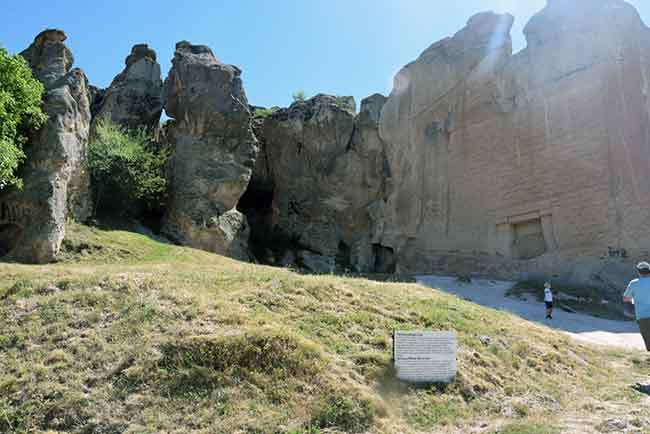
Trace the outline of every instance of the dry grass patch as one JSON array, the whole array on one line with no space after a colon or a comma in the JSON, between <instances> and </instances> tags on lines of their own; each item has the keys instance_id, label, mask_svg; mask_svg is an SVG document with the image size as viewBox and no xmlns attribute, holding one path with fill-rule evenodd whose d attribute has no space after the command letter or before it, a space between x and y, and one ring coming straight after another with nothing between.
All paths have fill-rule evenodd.
<instances>
[{"instance_id":1,"label":"dry grass patch","mask_svg":"<svg viewBox=\"0 0 650 434\"><path fill-rule=\"evenodd\" d=\"M94 245L102 248L74 249L64 262L43 267L0 263L0 410L0 432L133 433L236 433L309 434L338 432L371 433L465 432L469 427L500 426L514 434L544 419L562 425L563 415L588 415L594 428L605 420L613 403L625 409L647 406L647 396L629 387L647 374L645 356L599 349L575 343L566 336L499 311L488 309L415 284L372 281L357 277L307 276L283 270L242 263L204 252L163 244L142 235L72 226L68 243ZM391 330L423 329L456 329L459 336L459 377L449 387L415 387L396 382L391 361Z\"/></svg>"}]
</instances>

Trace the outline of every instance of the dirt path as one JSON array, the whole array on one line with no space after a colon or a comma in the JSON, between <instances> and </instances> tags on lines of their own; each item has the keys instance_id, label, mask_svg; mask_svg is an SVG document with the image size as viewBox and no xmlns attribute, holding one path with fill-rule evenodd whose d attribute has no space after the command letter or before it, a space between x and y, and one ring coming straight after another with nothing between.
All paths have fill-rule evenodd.
<instances>
[{"instance_id":1,"label":"dirt path","mask_svg":"<svg viewBox=\"0 0 650 434\"><path fill-rule=\"evenodd\" d=\"M421 284L453 294L481 305L511 312L527 320L542 323L547 326L564 332L578 340L589 343L636 350L646 350L637 326L633 321L625 322L599 318L584 314L570 313L555 309L553 320L545 320L545 309L542 303L532 300L520 299L506 296L506 291L513 286L514 282L490 280L474 280L470 283L459 282L455 277L429 276L418 276L417 281Z\"/></svg>"}]
</instances>

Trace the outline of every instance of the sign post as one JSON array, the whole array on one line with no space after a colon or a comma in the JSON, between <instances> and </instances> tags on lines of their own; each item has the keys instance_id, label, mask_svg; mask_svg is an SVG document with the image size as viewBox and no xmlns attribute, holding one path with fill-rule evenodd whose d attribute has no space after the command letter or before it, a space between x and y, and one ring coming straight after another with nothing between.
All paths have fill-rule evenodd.
<instances>
[{"instance_id":1,"label":"sign post","mask_svg":"<svg viewBox=\"0 0 650 434\"><path fill-rule=\"evenodd\" d=\"M451 383L457 374L457 338L455 332L407 331L394 331L393 344L393 355L397 376L400 380L413 383Z\"/></svg>"}]
</instances>

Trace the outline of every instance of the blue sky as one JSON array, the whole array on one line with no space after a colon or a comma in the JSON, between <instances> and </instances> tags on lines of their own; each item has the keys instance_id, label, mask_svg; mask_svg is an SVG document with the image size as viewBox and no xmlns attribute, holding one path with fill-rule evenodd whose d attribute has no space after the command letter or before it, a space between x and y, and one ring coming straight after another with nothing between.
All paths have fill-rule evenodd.
<instances>
[{"instance_id":1,"label":"blue sky","mask_svg":"<svg viewBox=\"0 0 650 434\"><path fill-rule=\"evenodd\" d=\"M507 11L516 16L513 38L516 51L526 45L521 31L530 16L543 7L546 0L200 0L121 0L99 1L59 0L38 1L8 2L3 6L0 21L0 44L12 52L18 52L27 47L37 33L51 27L64 29L69 37L67 43L75 55L75 65L84 69L92 84L105 87L123 67L123 62L133 44L145 42L157 51L164 75L168 72L176 41L185 39L197 44L208 44L221 61L239 66L243 71L244 84L251 103L265 106L290 104L292 91L304 90L309 96L319 92L354 96L358 100L376 92L389 94L394 74L403 66L413 60L430 44L459 30L474 13L486 10ZM646 22L650 25L650 0L632 0Z\"/></svg>"}]
</instances>

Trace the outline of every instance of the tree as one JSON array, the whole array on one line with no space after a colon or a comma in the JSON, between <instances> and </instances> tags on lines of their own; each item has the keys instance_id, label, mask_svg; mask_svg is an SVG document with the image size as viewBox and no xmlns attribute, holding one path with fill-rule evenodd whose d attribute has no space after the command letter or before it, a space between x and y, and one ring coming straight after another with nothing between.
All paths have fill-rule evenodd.
<instances>
[{"instance_id":1,"label":"tree","mask_svg":"<svg viewBox=\"0 0 650 434\"><path fill-rule=\"evenodd\" d=\"M167 182L163 174L170 153L167 148L156 150L149 134L145 130L127 131L109 121L104 121L99 123L89 145L88 156L88 163L91 175L96 208L110 214L130 215L135 218L140 211L157 211L162 207L166 196Z\"/></svg>"},{"instance_id":2,"label":"tree","mask_svg":"<svg viewBox=\"0 0 650 434\"><path fill-rule=\"evenodd\" d=\"M22 180L16 176L16 171L25 158L23 146L27 140L26 134L31 129L41 128L47 119L41 108L44 87L38 80L33 77L32 72L24 58L19 55L11 55L4 49L0 47L0 190L10 186L22 187Z\"/></svg>"},{"instance_id":3,"label":"tree","mask_svg":"<svg viewBox=\"0 0 650 434\"><path fill-rule=\"evenodd\" d=\"M280 110L280 108L276 106L269 108L256 108L254 115L256 117L264 118L268 117L272 115L279 110Z\"/></svg>"},{"instance_id":4,"label":"tree","mask_svg":"<svg viewBox=\"0 0 650 434\"><path fill-rule=\"evenodd\" d=\"M307 98L306 94L305 94L304 90L301 90L294 92L292 95L294 102L304 102Z\"/></svg>"}]
</instances>

